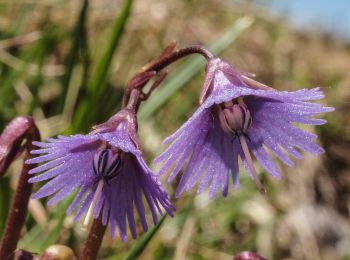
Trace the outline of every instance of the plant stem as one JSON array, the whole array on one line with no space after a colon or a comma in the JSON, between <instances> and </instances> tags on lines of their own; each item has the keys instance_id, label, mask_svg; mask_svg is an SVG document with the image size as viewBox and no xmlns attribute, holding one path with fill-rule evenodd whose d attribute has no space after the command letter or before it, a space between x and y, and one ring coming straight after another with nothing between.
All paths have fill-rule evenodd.
<instances>
[{"instance_id":1,"label":"plant stem","mask_svg":"<svg viewBox=\"0 0 350 260\"><path fill-rule=\"evenodd\" d=\"M133 89L130 93L129 99L127 104L126 107L126 108L131 110L133 111L137 111L139 103L140 103L140 90L136 89Z\"/></svg>"},{"instance_id":2,"label":"plant stem","mask_svg":"<svg viewBox=\"0 0 350 260\"><path fill-rule=\"evenodd\" d=\"M199 54L201 55L208 61L213 58L214 58L214 55L207 49L206 48L199 45L192 45L187 47L186 47L173 52L170 55L166 56L162 59L161 59L156 63L151 66L146 70L151 71L155 71L157 72L163 69L169 65L182 58L189 55L194 54Z\"/></svg>"},{"instance_id":3,"label":"plant stem","mask_svg":"<svg viewBox=\"0 0 350 260\"><path fill-rule=\"evenodd\" d=\"M240 135L239 138L240 142L249 170L254 181L261 194L265 194L266 193L266 189L264 187L261 183L255 169L252 158L250 154L248 146L245 138L244 135Z\"/></svg>"},{"instance_id":4,"label":"plant stem","mask_svg":"<svg viewBox=\"0 0 350 260\"><path fill-rule=\"evenodd\" d=\"M85 260L93 260L97 259L98 252L102 243L102 242L107 226L102 224L102 211L103 213L102 209L99 218L95 219L94 220L87 239L86 240L80 256L80 259Z\"/></svg>"},{"instance_id":5,"label":"plant stem","mask_svg":"<svg viewBox=\"0 0 350 260\"><path fill-rule=\"evenodd\" d=\"M29 151L32 147L32 138L29 137L27 143L27 148L24 152L24 158L23 166L22 170L13 202L8 216L3 237L2 238L0 246L0 259L14 259L14 252L16 249L18 241L20 237L20 233L26 217L27 209L28 204L32 190L32 184L28 183L29 176L28 171L36 166L34 165L28 165L24 163L30 156ZM33 139L38 140L38 133L35 133L36 138Z\"/></svg>"},{"instance_id":6,"label":"plant stem","mask_svg":"<svg viewBox=\"0 0 350 260\"><path fill-rule=\"evenodd\" d=\"M155 59L145 66L145 67L142 71L138 73L130 80L128 85L125 91L123 99L123 107L127 106L133 89L138 89L141 93L142 88L146 85L151 77L150 76L147 80L139 81L137 79L142 77L144 74L152 72L152 71L157 73L166 67L180 59L192 54L200 54L208 61L216 57L207 49L199 45L193 45L171 52L170 54L166 55L161 54L161 56ZM137 108L141 100L138 99L135 106Z\"/></svg>"}]
</instances>

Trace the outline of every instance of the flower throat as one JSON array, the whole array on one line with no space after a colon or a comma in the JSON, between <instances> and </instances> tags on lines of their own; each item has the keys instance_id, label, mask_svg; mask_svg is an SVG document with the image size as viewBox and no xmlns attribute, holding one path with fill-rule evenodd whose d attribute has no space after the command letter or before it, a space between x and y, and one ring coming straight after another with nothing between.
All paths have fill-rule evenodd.
<instances>
[{"instance_id":1,"label":"flower throat","mask_svg":"<svg viewBox=\"0 0 350 260\"><path fill-rule=\"evenodd\" d=\"M233 134L239 137L241 135L246 133L252 124L252 118L250 112L244 102L242 97L235 100L230 101L222 103L218 107L219 119L221 127L224 132L228 134Z\"/></svg>"}]
</instances>

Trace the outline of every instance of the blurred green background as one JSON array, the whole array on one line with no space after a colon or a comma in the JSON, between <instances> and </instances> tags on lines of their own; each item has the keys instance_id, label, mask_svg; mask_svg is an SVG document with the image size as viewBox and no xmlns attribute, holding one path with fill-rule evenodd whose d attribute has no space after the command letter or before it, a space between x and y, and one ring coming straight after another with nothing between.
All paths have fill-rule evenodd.
<instances>
[{"instance_id":1,"label":"blurred green background","mask_svg":"<svg viewBox=\"0 0 350 260\"><path fill-rule=\"evenodd\" d=\"M138 250L141 241L149 242L138 259L232 259L233 255L245 250L255 251L269 259L350 259L350 233L349 218L350 196L350 78L349 19L350 4L346 1L304 1L162 0L87 0L83 1L53 0L20 0L15 1L0 1L0 126L1 130L14 116L27 114L34 117L44 138L58 134L87 133L92 125L103 122L120 109L123 89L129 78L173 40L181 47L191 44L203 44L239 69L255 73L258 80L281 90L294 90L304 87L320 86L327 96L323 103L335 107L336 111L326 116L329 124L310 130L320 135L319 141L327 151L320 157L308 155L293 168L282 167L285 177L283 181L277 181L268 176L259 168L268 192L266 196L261 196L242 170L240 190L231 190L228 197L209 200L207 195L195 196L195 190L174 201L178 211L174 219L168 217L153 236L122 244L118 238L111 239L106 234L98 259L121 259ZM161 140L178 128L195 111L204 73L203 58L192 56L168 68L170 75L153 97L142 106L139 115L139 129L144 153L149 163L163 148ZM69 200L52 207L45 207L45 201L30 201L28 218L18 247L37 253L43 252L49 245L57 243L68 245L78 253L87 234L81 230L81 223L73 223L72 216L66 217L64 212ZM5 220L21 165L20 160L10 168L10 174L0 180L0 235L3 230ZM168 185L167 190L172 194L175 186Z\"/></svg>"}]
</instances>

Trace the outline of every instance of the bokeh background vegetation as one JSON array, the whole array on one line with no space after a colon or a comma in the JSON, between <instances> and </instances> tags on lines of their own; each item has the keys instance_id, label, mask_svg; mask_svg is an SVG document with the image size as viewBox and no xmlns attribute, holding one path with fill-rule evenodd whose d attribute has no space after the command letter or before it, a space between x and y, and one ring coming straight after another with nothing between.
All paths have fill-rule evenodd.
<instances>
[{"instance_id":1,"label":"bokeh background vegetation","mask_svg":"<svg viewBox=\"0 0 350 260\"><path fill-rule=\"evenodd\" d=\"M350 196L350 58L349 41L341 35L310 28L299 30L282 15L268 7L270 2L217 0L122 0L48 0L36 1L28 0L8 1L0 0L0 126L1 130L16 115L33 115L44 138L60 134L87 133L92 125L104 121L120 108L123 89L129 78L173 40L181 47L190 44L201 44L207 46L239 69L255 73L258 80L281 90L294 90L304 87L321 86L327 97L322 103L335 107L336 111L326 116L329 124L310 130L320 135L319 142L325 147L326 153L319 157L307 155L292 168L282 167L285 179L278 182L258 168L269 193L262 197L242 170L240 190L232 190L228 197L209 200L206 194L195 197L195 190L175 201L177 213L174 219L167 218L150 239L143 239L148 242L139 259L228 259L243 250L255 251L269 259L350 259L350 233L349 218ZM141 107L139 129L145 155L149 162L164 148L160 141L182 124L195 110L204 74L204 64L201 58L190 57L168 68L170 75L153 97ZM45 201L31 201L25 228L19 247L37 253L43 252L49 245L57 243L70 246L77 253L87 235L81 228L81 223L74 223L71 217L64 214L68 199L55 206L46 208ZM7 177L0 179L0 235L2 231L21 165L20 161L12 166ZM125 245L117 238L111 239L106 235L99 255L99 259L121 259L141 244L130 239ZM172 194L175 186L167 185L167 190ZM331 1L332 5L344 4L344 1ZM306 13L314 10L309 5L304 8Z\"/></svg>"}]
</instances>

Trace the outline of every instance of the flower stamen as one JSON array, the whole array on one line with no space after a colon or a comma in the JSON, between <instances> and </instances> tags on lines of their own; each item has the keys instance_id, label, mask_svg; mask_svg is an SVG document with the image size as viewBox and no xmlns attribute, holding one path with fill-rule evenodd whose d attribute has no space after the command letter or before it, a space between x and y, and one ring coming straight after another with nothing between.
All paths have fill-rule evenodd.
<instances>
[{"instance_id":1,"label":"flower stamen","mask_svg":"<svg viewBox=\"0 0 350 260\"><path fill-rule=\"evenodd\" d=\"M244 135L240 135L239 138L242 149L245 156L248 167L255 183L260 192L260 193L265 194L266 192L266 190L262 184L261 184L260 180L257 175L255 168L253 164L253 161L250 154L246 140Z\"/></svg>"},{"instance_id":2,"label":"flower stamen","mask_svg":"<svg viewBox=\"0 0 350 260\"><path fill-rule=\"evenodd\" d=\"M241 75L241 77L244 83L245 83L249 86L255 89L259 90L276 91L276 89L270 87L257 81L256 81L245 75Z\"/></svg>"},{"instance_id":3,"label":"flower stamen","mask_svg":"<svg viewBox=\"0 0 350 260\"><path fill-rule=\"evenodd\" d=\"M87 213L85 218L83 222L82 228L85 232L86 231L89 224L90 223L93 216L93 212L96 206L96 204L102 191L104 184L104 183L103 179L100 179L97 188L94 194L92 201L90 205Z\"/></svg>"},{"instance_id":4,"label":"flower stamen","mask_svg":"<svg viewBox=\"0 0 350 260\"><path fill-rule=\"evenodd\" d=\"M223 103L219 106L219 119L221 127L226 134L233 134L239 136L246 133L250 127L252 123L252 118L250 112L244 102L242 98L238 98L236 102L230 101Z\"/></svg>"},{"instance_id":5,"label":"flower stamen","mask_svg":"<svg viewBox=\"0 0 350 260\"><path fill-rule=\"evenodd\" d=\"M120 173L122 164L121 158L119 152L120 151L115 151L111 149L103 149L96 153L94 157L93 164L93 169L95 174L99 180L102 179L108 184L109 180L115 177Z\"/></svg>"},{"instance_id":6,"label":"flower stamen","mask_svg":"<svg viewBox=\"0 0 350 260\"><path fill-rule=\"evenodd\" d=\"M119 151L115 151L111 149L106 148L99 151L95 154L93 162L93 170L98 180L98 184L91 203L83 223L82 230L86 230L93 216L94 209L102 191L105 183L109 185L108 181L117 176L121 171L122 162L120 156Z\"/></svg>"},{"instance_id":7,"label":"flower stamen","mask_svg":"<svg viewBox=\"0 0 350 260\"><path fill-rule=\"evenodd\" d=\"M252 126L252 119L251 114L249 110L244 102L243 97L240 97L235 100L225 102L219 105L219 119L221 127L225 133L238 137L250 172L255 183L259 190L262 194L267 193L265 189L257 176L256 171L254 167L252 158L250 154L246 139L246 138L250 139L247 134L248 129Z\"/></svg>"}]
</instances>

